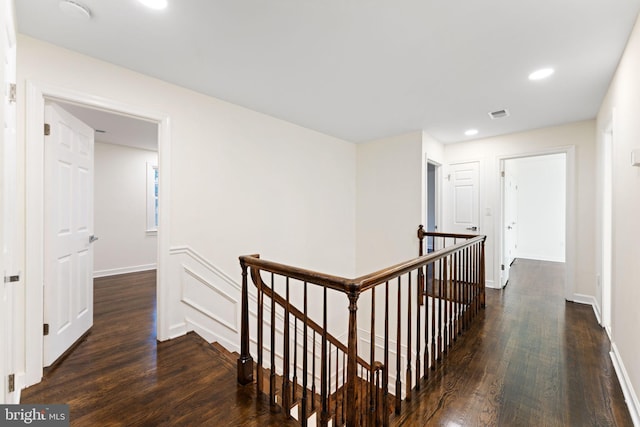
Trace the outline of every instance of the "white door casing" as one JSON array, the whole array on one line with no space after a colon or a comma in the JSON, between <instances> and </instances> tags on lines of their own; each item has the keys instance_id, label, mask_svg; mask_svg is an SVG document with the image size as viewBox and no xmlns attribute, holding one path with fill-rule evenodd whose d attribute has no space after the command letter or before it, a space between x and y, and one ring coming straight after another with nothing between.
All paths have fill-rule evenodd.
<instances>
[{"instance_id":1,"label":"white door casing","mask_svg":"<svg viewBox=\"0 0 640 427\"><path fill-rule=\"evenodd\" d=\"M157 284L157 338L162 341L178 335L181 331L179 325L173 329L169 314L170 288L167 283L169 260L170 237L171 164L170 160L171 134L171 119L168 113L142 107L116 99L106 98L90 93L30 80L25 80L25 155L26 159L25 196L26 200L25 255L24 265L25 271L24 293L25 297L18 308L18 316L24 319L24 334L19 337L19 345L24 347L24 365L23 386L30 386L41 381L43 373L43 299L44 265L43 249L44 241L44 138L43 134L45 103L47 99L54 99L130 116L157 123L158 127L158 167L162 172L159 177L158 275Z\"/></svg>"},{"instance_id":2,"label":"white door casing","mask_svg":"<svg viewBox=\"0 0 640 427\"><path fill-rule=\"evenodd\" d=\"M426 177L426 200L427 202L425 224L427 231L439 231L438 224L440 221L440 193L439 189L440 185L440 171L442 166L426 159L426 168L427 172Z\"/></svg>"},{"instance_id":3,"label":"white door casing","mask_svg":"<svg viewBox=\"0 0 640 427\"><path fill-rule=\"evenodd\" d=\"M0 200L2 204L0 208L0 271L2 275L0 282L0 404L11 403L18 403L20 385L15 383L16 361L14 340L18 326L15 309L15 299L22 281L22 276L18 270L17 256L17 219L18 215L17 190L16 104L16 37L13 1L4 0L0 2L1 29L0 40L0 56L2 60L1 72L2 96L0 111L3 127L0 137ZM8 389L8 377L12 373L14 380L13 391Z\"/></svg>"},{"instance_id":4,"label":"white door casing","mask_svg":"<svg viewBox=\"0 0 640 427\"><path fill-rule=\"evenodd\" d=\"M93 254L91 238L93 231L93 168L94 130L55 104L46 104L45 109L45 121L49 126L49 135L45 137L45 180L44 302L43 319L49 330L43 341L43 366L49 366L56 360L93 325Z\"/></svg>"},{"instance_id":5,"label":"white door casing","mask_svg":"<svg viewBox=\"0 0 640 427\"><path fill-rule=\"evenodd\" d=\"M602 311L601 324L611 339L612 333L612 308L613 264L613 248L612 244L613 228L613 163L612 159L613 149L613 117L603 135L602 178L601 230L601 271L602 303Z\"/></svg>"},{"instance_id":6,"label":"white door casing","mask_svg":"<svg viewBox=\"0 0 640 427\"><path fill-rule=\"evenodd\" d=\"M504 241L504 256L502 262L501 286L504 287L509 279L510 267L516 255L517 239L517 222L518 188L516 178L506 166L503 171L504 213L503 225Z\"/></svg>"},{"instance_id":7,"label":"white door casing","mask_svg":"<svg viewBox=\"0 0 640 427\"><path fill-rule=\"evenodd\" d=\"M479 162L473 162L452 164L449 171L450 189L451 216L449 229L441 231L463 234L478 234L480 229L479 220Z\"/></svg>"},{"instance_id":8,"label":"white door casing","mask_svg":"<svg viewBox=\"0 0 640 427\"><path fill-rule=\"evenodd\" d=\"M575 283L576 248L575 243L577 239L576 224L576 153L575 146L562 146L549 149L544 149L537 151L524 153L517 155L502 156L498 157L499 164L497 166L496 173L501 173L503 169L503 164L510 159L516 159L526 157L534 157L543 155L564 153L566 157L566 167L565 172L566 176L565 243L565 265L564 296L567 301L584 301L583 296L574 293ZM505 207L504 191L502 190L499 204L502 214L495 224L499 233L497 240L499 244L494 247L496 260L501 260L493 265L495 277L499 277L500 271L500 264L505 257L504 215ZM497 181L496 191L500 192L502 181Z\"/></svg>"}]
</instances>

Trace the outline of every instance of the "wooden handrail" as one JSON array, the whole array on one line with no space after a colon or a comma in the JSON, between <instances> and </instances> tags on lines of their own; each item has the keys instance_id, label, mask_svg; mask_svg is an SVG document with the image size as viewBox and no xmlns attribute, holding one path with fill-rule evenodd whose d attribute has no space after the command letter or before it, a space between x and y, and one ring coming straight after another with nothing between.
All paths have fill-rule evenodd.
<instances>
[{"instance_id":1,"label":"wooden handrail","mask_svg":"<svg viewBox=\"0 0 640 427\"><path fill-rule=\"evenodd\" d=\"M320 425L375 426L388 426L390 412L400 413L403 399L410 400L413 392L435 367L442 363L458 336L468 330L485 302L485 236L454 233L426 232L421 225L417 232L419 243L419 257L351 279L261 259L259 255L241 255L242 279L241 352L238 362L238 380L242 385L253 381L253 360L249 351L248 275L257 289L257 340L256 385L259 392L263 392L263 370L270 369L269 394L271 406L275 411L280 404L288 418L296 418L304 427L317 410L316 399L321 403L317 421ZM328 330L328 289L345 295L348 299L347 342L343 343ZM315 299L311 305L321 307L321 322L311 319L308 309L309 286L322 287L322 299ZM302 295L302 309L291 304L290 287ZM358 326L359 308L372 317L362 326ZM276 378L282 372L282 397L278 400ZM395 376L395 397L389 393L389 375ZM424 254L424 238L429 238L431 253ZM276 339L276 327L282 326L283 340ZM379 336L381 324L376 319L384 318L384 336ZM264 350L270 353L270 367L265 365ZM395 358L395 372L391 373L390 352ZM276 310L284 310L284 319L276 320ZM276 363L276 350L282 350L281 364ZM286 298L275 290L286 285ZM262 271L270 274L269 284L261 276ZM367 295L368 304L358 303L362 295ZM270 328L267 343L264 338L264 328ZM365 351L358 352L358 343L366 345ZM320 395L316 394L316 380L320 381ZM383 352L384 362L375 359ZM272 311L265 319L265 307ZM318 358L320 369L318 378L316 367ZM376 299L380 299L385 303L377 306ZM390 319L395 322L395 328L390 328ZM379 285L382 292L376 296ZM298 414L290 413L297 408Z\"/></svg>"},{"instance_id":2,"label":"wooden handrail","mask_svg":"<svg viewBox=\"0 0 640 427\"><path fill-rule=\"evenodd\" d=\"M435 232L425 231L422 225L420 225L417 233L419 240L426 236L435 237L451 238L460 239L469 239L480 236L475 234L451 233Z\"/></svg>"},{"instance_id":3,"label":"wooden handrail","mask_svg":"<svg viewBox=\"0 0 640 427\"><path fill-rule=\"evenodd\" d=\"M301 281L311 283L329 288L338 291L345 292L352 287L352 280L337 276L335 276L301 268L262 259L257 255L247 255L239 257L241 263L245 263L248 267L255 267L261 270L278 274L284 274L288 277L297 279Z\"/></svg>"},{"instance_id":4,"label":"wooden handrail","mask_svg":"<svg viewBox=\"0 0 640 427\"><path fill-rule=\"evenodd\" d=\"M462 238L465 236L469 239L449 247L410 260L375 272L352 279L327 274L262 259L257 255L247 255L239 257L240 261L244 262L247 266L297 279L306 282L315 284L348 294L354 293L359 294L373 287L386 282L406 273L465 248L486 240L486 236L471 235L453 235L438 233L439 236Z\"/></svg>"},{"instance_id":5,"label":"wooden handrail","mask_svg":"<svg viewBox=\"0 0 640 427\"><path fill-rule=\"evenodd\" d=\"M485 241L486 236L473 236L473 238L438 251L412 259L406 262L398 264L358 278L354 279L355 285L359 287L361 293L373 287L398 277L411 271L416 270L420 267L447 256L462 249L469 247L477 243Z\"/></svg>"}]
</instances>

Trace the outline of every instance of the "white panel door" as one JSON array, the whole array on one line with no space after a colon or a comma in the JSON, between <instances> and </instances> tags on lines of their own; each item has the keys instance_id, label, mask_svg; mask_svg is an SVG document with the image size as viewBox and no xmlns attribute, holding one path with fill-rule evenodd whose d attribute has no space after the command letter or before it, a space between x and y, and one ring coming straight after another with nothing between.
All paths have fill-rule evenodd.
<instances>
[{"instance_id":1,"label":"white panel door","mask_svg":"<svg viewBox=\"0 0 640 427\"><path fill-rule=\"evenodd\" d=\"M518 186L515 176L507 171L505 171L504 179L503 183L504 187L504 212L503 231L504 235L503 266L501 285L504 287L509 279L510 267L516 257L517 241L517 216L518 194Z\"/></svg>"},{"instance_id":2,"label":"white panel door","mask_svg":"<svg viewBox=\"0 0 640 427\"><path fill-rule=\"evenodd\" d=\"M94 130L55 104L46 104L45 109L45 121L50 127L49 136L45 136L45 177L44 322L49 325L49 334L45 336L43 345L44 367L49 366L93 325L93 252L92 248L93 216L93 172Z\"/></svg>"},{"instance_id":3,"label":"white panel door","mask_svg":"<svg viewBox=\"0 0 640 427\"><path fill-rule=\"evenodd\" d=\"M451 210L450 229L442 231L447 232L466 234L475 234L479 232L479 162L470 162L466 163L454 164L450 166L450 179L451 191L450 195L451 205Z\"/></svg>"},{"instance_id":4,"label":"white panel door","mask_svg":"<svg viewBox=\"0 0 640 427\"><path fill-rule=\"evenodd\" d=\"M15 87L16 53L16 43L13 2L8 0L1 0L0 6L0 56L3 62L0 68L2 89L2 98L0 102L0 115L3 127L0 137L0 200L2 204L0 208L0 274L0 334L0 404L9 403L17 403L17 393L9 392L5 382L8 375L15 372L14 354L12 349L16 348L15 341L18 322L14 320L17 314L14 298L17 294L15 288L21 279L16 258L17 248L17 167L16 144L16 106L15 93L11 86Z\"/></svg>"}]
</instances>

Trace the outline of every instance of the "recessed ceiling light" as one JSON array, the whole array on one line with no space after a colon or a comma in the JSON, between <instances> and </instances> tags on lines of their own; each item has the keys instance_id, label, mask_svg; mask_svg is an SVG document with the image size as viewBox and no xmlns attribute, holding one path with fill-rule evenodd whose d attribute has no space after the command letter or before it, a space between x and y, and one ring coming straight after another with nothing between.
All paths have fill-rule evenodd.
<instances>
[{"instance_id":1,"label":"recessed ceiling light","mask_svg":"<svg viewBox=\"0 0 640 427\"><path fill-rule=\"evenodd\" d=\"M64 0L59 2L59 7L63 13L71 17L80 19L85 20L89 20L91 17L91 13L88 7L76 2L68 0Z\"/></svg>"},{"instance_id":2,"label":"recessed ceiling light","mask_svg":"<svg viewBox=\"0 0 640 427\"><path fill-rule=\"evenodd\" d=\"M547 78L553 74L555 69L551 68L542 68L544 69L540 69L533 72L528 76L529 80L539 80Z\"/></svg>"},{"instance_id":3,"label":"recessed ceiling light","mask_svg":"<svg viewBox=\"0 0 640 427\"><path fill-rule=\"evenodd\" d=\"M479 133L477 129L470 129L464 132L466 133L463 133L467 136L473 136Z\"/></svg>"},{"instance_id":4,"label":"recessed ceiling light","mask_svg":"<svg viewBox=\"0 0 640 427\"><path fill-rule=\"evenodd\" d=\"M148 7L155 10L161 10L167 8L168 4L168 0L139 0L139 2Z\"/></svg>"}]
</instances>

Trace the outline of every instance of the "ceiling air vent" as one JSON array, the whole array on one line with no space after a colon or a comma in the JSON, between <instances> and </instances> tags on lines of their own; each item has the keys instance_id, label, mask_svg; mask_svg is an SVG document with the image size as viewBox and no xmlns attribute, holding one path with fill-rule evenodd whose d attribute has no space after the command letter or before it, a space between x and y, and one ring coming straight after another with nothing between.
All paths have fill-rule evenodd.
<instances>
[{"instance_id":1,"label":"ceiling air vent","mask_svg":"<svg viewBox=\"0 0 640 427\"><path fill-rule=\"evenodd\" d=\"M505 109L501 109L503 110L499 110L488 113L492 120L493 119L498 119L502 118L507 117L510 115L508 111Z\"/></svg>"}]
</instances>

